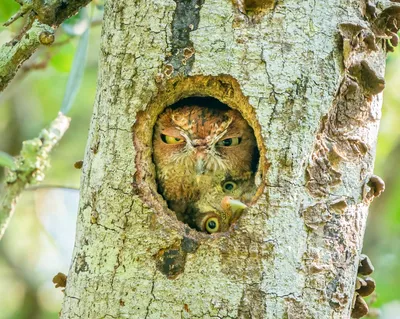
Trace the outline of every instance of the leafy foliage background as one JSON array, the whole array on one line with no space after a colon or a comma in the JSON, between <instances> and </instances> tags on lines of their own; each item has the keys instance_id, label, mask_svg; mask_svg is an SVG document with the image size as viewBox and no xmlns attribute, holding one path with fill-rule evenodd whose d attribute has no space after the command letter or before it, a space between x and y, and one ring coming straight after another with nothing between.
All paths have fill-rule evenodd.
<instances>
[{"instance_id":1,"label":"leafy foliage background","mask_svg":"<svg viewBox=\"0 0 400 319\"><path fill-rule=\"evenodd\" d=\"M25 191L20 200L14 216L4 238L0 243L0 319L45 318L57 318L63 295L60 289L55 289L51 279L59 272L67 274L73 246L78 199L78 190L81 171L74 168L74 163L83 159L92 108L95 95L100 33L100 25L93 23L90 32L88 56L81 88L69 114L72 119L70 128L52 156L52 166L41 186ZM400 319L400 124L400 49L388 55L382 116L375 168L375 173L386 181L386 192L372 204L365 238L364 251L371 259L376 269L373 275L377 282L377 298L372 306L379 308L381 318ZM27 62L4 92L0 94L0 150L16 156L19 152L22 141L36 136L40 130L51 122L60 110L79 37L70 35L67 27L56 32L56 45L42 48ZM5 21L20 7L13 0L0 1L0 24ZM10 40L22 26L21 21L8 28L0 27L0 45ZM0 180L4 175L0 169Z\"/></svg>"}]
</instances>

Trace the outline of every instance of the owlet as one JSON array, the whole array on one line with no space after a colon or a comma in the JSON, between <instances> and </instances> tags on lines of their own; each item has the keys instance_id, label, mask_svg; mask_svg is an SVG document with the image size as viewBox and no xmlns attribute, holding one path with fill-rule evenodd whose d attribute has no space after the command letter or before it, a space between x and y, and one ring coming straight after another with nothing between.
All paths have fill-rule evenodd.
<instances>
[{"instance_id":1,"label":"owlet","mask_svg":"<svg viewBox=\"0 0 400 319\"><path fill-rule=\"evenodd\" d=\"M256 192L256 187L253 179L248 176L241 180L225 180L220 183L216 183L207 193L203 194L199 200L193 204L195 213L190 215L195 219L188 224L193 226L197 229L207 233L223 232L228 230L232 223L234 223L241 215L244 209L247 207L245 203L249 203Z\"/></svg>"}]
</instances>

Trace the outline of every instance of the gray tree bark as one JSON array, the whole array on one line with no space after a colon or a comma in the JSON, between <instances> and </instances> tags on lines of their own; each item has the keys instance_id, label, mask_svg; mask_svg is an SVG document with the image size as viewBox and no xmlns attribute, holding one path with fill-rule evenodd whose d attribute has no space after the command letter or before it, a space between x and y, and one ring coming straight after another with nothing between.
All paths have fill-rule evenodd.
<instances>
[{"instance_id":1,"label":"gray tree bark","mask_svg":"<svg viewBox=\"0 0 400 319\"><path fill-rule=\"evenodd\" d=\"M382 96L386 50L396 43L395 31L399 5L381 0L376 6L361 0L304 1L297 0L269 1L188 0L124 1L109 0L106 4L101 47L98 89L83 168L80 209L74 255L68 277L61 318L349 318L369 202L380 192L380 180L372 176ZM261 155L258 198L229 233L209 235L197 232L178 221L156 190L151 153L152 127L159 113L167 106L184 97L193 95L212 96L239 110L254 129Z\"/></svg>"}]
</instances>

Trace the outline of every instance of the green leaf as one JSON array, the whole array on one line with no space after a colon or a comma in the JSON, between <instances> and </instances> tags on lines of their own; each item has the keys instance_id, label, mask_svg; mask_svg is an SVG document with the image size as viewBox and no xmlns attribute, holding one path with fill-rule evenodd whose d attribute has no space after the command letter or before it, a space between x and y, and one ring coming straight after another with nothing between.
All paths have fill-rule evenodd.
<instances>
[{"instance_id":1,"label":"green leaf","mask_svg":"<svg viewBox=\"0 0 400 319\"><path fill-rule=\"evenodd\" d=\"M17 166L15 166L14 158L6 152L0 151L0 166L7 167L11 169L13 169Z\"/></svg>"},{"instance_id":2,"label":"green leaf","mask_svg":"<svg viewBox=\"0 0 400 319\"><path fill-rule=\"evenodd\" d=\"M87 50L88 46L89 34L89 29L88 27L82 35L79 41L72 65L72 68L68 78L66 89L62 104L60 111L64 114L67 114L71 107L75 99L80 87L82 80L86 63Z\"/></svg>"}]
</instances>

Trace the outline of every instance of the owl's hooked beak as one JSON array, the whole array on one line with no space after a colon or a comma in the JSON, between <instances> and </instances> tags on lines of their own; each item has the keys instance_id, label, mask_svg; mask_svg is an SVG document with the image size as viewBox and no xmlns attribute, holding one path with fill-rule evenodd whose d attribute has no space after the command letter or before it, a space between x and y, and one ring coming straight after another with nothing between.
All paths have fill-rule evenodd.
<instances>
[{"instance_id":1,"label":"owl's hooked beak","mask_svg":"<svg viewBox=\"0 0 400 319\"><path fill-rule=\"evenodd\" d=\"M202 157L198 157L196 160L195 167L195 171L198 176L196 177L201 177L198 175L202 175L204 172L205 171L204 167L205 162L203 158Z\"/></svg>"},{"instance_id":2,"label":"owl's hooked beak","mask_svg":"<svg viewBox=\"0 0 400 319\"><path fill-rule=\"evenodd\" d=\"M238 200L236 200L229 196L225 196L222 200L221 202L221 206L224 211L231 214L231 222L235 221L240 217L242 213L248 206L242 202Z\"/></svg>"},{"instance_id":3,"label":"owl's hooked beak","mask_svg":"<svg viewBox=\"0 0 400 319\"><path fill-rule=\"evenodd\" d=\"M199 178L198 177L203 174L204 174L205 170L205 159L204 161L205 156L203 146L200 150L199 147L197 149L196 147L195 162L195 170L197 177L197 182L199 182Z\"/></svg>"}]
</instances>

